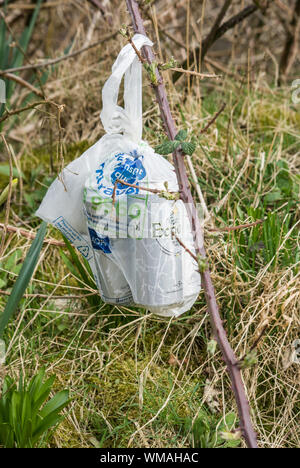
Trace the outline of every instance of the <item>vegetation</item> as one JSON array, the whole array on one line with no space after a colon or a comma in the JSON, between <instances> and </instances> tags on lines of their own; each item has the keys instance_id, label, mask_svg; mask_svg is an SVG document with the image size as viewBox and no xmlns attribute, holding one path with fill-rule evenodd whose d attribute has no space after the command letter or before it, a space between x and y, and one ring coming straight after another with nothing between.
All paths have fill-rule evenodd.
<instances>
[{"instance_id":1,"label":"vegetation","mask_svg":"<svg viewBox=\"0 0 300 468\"><path fill-rule=\"evenodd\" d=\"M54 396L45 404L46 401L51 391L55 376L50 377L48 380L44 381L45 371L41 370L28 383L20 376L19 386L18 389L10 377L6 376L4 380L2 394L0 401L0 443L7 448L35 448L42 439L44 443L49 436L48 431L59 423L62 418L60 415L61 410L68 404L68 390L59 392Z\"/></svg>"},{"instance_id":2,"label":"vegetation","mask_svg":"<svg viewBox=\"0 0 300 468\"><path fill-rule=\"evenodd\" d=\"M89 267L66 240L49 225L41 252L23 287L8 316L7 312L32 242L30 233L37 233L41 223L34 214L51 182L61 168L80 154L103 135L98 116L101 105L100 92L118 51L126 39L116 36L83 53L48 68L43 80L46 99L57 103L27 110L3 121L2 131L9 146L0 148L0 194L17 177L18 182L4 198L1 207L0 222L27 231L22 235L7 229L0 244L0 319L6 326L2 337L7 347L5 364L0 365L1 396L0 403L0 444L4 446L81 447L195 447L245 446L240 438L236 407L223 360L214 345L204 295L200 295L192 310L177 319L162 319L141 309L107 305L100 300ZM293 102L290 84L300 73L296 62L288 82L278 87L278 67L271 68L273 61L240 65L232 51L231 62L220 64L227 69L218 80L193 78L184 73L174 86L170 69L164 72L173 113L181 130L180 144L190 141L194 145L191 158L210 216L205 225L206 246L219 306L230 341L238 357L248 356L252 345L262 335L255 349L255 360L242 371L260 446L267 448L298 448L300 439L299 363L292 359L294 342L299 336L300 245L299 238L299 130L300 122L299 103ZM27 49L34 63L40 55L34 53L41 36L46 37L39 51L57 57L87 46L94 41L112 33L129 21L123 4L110 24L110 15L91 20L96 10L87 1L82 9L65 4L57 7L74 26L65 34L62 16L41 9ZM150 86L144 86L144 137L154 148L166 140ZM26 105L29 90L16 85L7 106L11 110ZM158 44L163 51L162 63L167 61L170 48L178 61L183 58L171 39L161 34ZM224 102L227 106L205 133L199 134ZM247 228L224 231L217 229L252 223L259 220L264 222ZM24 24L16 19L17 38ZM22 419L27 429L20 434L19 423ZM194 196L198 201L195 183L191 175ZM155 10L146 5L146 11L155 16ZM7 17L10 23L14 17L11 8ZM49 394L57 394L46 404ZM181 40L179 23L177 41ZM22 74L29 81L36 78Z\"/></svg>"}]
</instances>

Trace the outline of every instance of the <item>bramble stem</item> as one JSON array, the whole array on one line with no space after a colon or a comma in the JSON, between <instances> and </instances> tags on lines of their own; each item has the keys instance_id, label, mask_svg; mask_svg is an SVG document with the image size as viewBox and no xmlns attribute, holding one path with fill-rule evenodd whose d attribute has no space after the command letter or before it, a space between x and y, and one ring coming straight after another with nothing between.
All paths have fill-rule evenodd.
<instances>
[{"instance_id":1,"label":"bramble stem","mask_svg":"<svg viewBox=\"0 0 300 468\"><path fill-rule=\"evenodd\" d=\"M249 448L257 448L257 438L251 421L249 404L246 395L237 359L230 345L220 316L215 293L210 274L209 269L205 269L201 274L202 283L207 303L212 326L216 339L221 349L222 353L231 381L238 409L241 431ZM186 205L194 238L194 242L196 254L205 257L206 255L203 242L203 234L196 208L190 189L182 151L177 149L173 154L173 159L179 187L181 198ZM177 133L178 133L173 119L168 101L164 84L158 70L156 70L158 85L154 87L156 98L160 108L161 115L167 135L170 140L174 140ZM145 29L138 4L136 0L126 0L127 6L132 19L133 25L135 32L146 35ZM148 46L144 46L142 50L143 55L150 65L155 59L152 48Z\"/></svg>"}]
</instances>

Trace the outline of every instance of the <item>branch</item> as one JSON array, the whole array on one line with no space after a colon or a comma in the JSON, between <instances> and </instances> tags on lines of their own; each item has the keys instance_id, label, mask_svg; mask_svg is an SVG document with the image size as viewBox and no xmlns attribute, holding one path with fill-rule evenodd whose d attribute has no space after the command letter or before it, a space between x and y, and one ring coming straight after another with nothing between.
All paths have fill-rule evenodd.
<instances>
[{"instance_id":1,"label":"branch","mask_svg":"<svg viewBox=\"0 0 300 468\"><path fill-rule=\"evenodd\" d=\"M263 219L253 222L235 226L231 226L220 228L206 228L211 232L230 232L242 229L253 227L263 223L264 221Z\"/></svg>"},{"instance_id":2,"label":"branch","mask_svg":"<svg viewBox=\"0 0 300 468\"><path fill-rule=\"evenodd\" d=\"M221 113L222 113L226 106L226 103L223 103L221 107L217 113L214 116L208 123L200 132L200 134L204 134L217 119Z\"/></svg>"},{"instance_id":3,"label":"branch","mask_svg":"<svg viewBox=\"0 0 300 468\"><path fill-rule=\"evenodd\" d=\"M89 2L99 9L104 17L105 18L107 18L108 23L111 27L112 25L112 15L108 13L106 9L102 4L100 0L88 0Z\"/></svg>"},{"instance_id":4,"label":"branch","mask_svg":"<svg viewBox=\"0 0 300 468\"><path fill-rule=\"evenodd\" d=\"M210 47L221 37L229 30L241 22L246 18L258 10L259 6L255 4L247 7L224 23L214 32L213 37L209 38L210 34L202 41L201 48L201 62L203 61L206 54ZM196 61L199 56L200 47L196 47L190 54L188 59L186 59L182 65L182 68L187 68L188 64L193 64L196 56ZM174 83L182 76L178 73L174 73L173 80Z\"/></svg>"},{"instance_id":5,"label":"branch","mask_svg":"<svg viewBox=\"0 0 300 468\"><path fill-rule=\"evenodd\" d=\"M205 269L201 274L202 284L205 294L212 326L215 336L221 349L222 353L231 381L237 404L241 429L246 442L247 446L251 448L257 448L257 444L256 435L252 426L250 414L250 410L237 360L227 338L219 312L214 289L209 270ZM207 256L203 244L203 237L201 225L190 189L182 151L176 150L173 154L173 160L179 187L181 198L186 205L193 233L196 255ZM173 119L168 101L164 84L157 69L158 86L154 86L157 101L159 105L162 119L169 139L173 140L177 134L177 130ZM138 4L136 0L126 0L127 6L132 19L133 25L135 32L146 35ZM155 61L154 53L151 47L145 46L143 49L143 53L149 64Z\"/></svg>"},{"instance_id":6,"label":"branch","mask_svg":"<svg viewBox=\"0 0 300 468\"><path fill-rule=\"evenodd\" d=\"M0 123L8 119L10 116L18 114L28 110L36 107L43 104L47 103L47 101L43 100L45 101L37 101L31 104L11 111L7 109L6 111L0 119Z\"/></svg>"},{"instance_id":7,"label":"branch","mask_svg":"<svg viewBox=\"0 0 300 468\"><path fill-rule=\"evenodd\" d=\"M253 351L254 351L263 337L268 327L268 324L266 324L262 329L259 335L256 339L248 352L248 353L245 353L242 358L241 358L239 362L240 364L244 361L247 356L247 354L252 352Z\"/></svg>"},{"instance_id":8,"label":"branch","mask_svg":"<svg viewBox=\"0 0 300 468\"><path fill-rule=\"evenodd\" d=\"M15 233L29 239L35 239L36 235L36 234L27 230L15 227L15 226L10 225L6 225L2 223L0 223L0 229L2 229L7 232L10 232ZM64 242L53 239L44 239L44 241L43 242L48 244L53 245L60 247L65 247L66 245Z\"/></svg>"},{"instance_id":9,"label":"branch","mask_svg":"<svg viewBox=\"0 0 300 468\"><path fill-rule=\"evenodd\" d=\"M51 66L60 62L68 59L73 58L80 54L105 42L117 36L118 31L113 33L106 36L100 40L78 50L66 55L46 61L34 64L26 65L14 68L7 69L0 72L7 73L14 73L26 70L37 69L49 66Z\"/></svg>"},{"instance_id":10,"label":"branch","mask_svg":"<svg viewBox=\"0 0 300 468\"><path fill-rule=\"evenodd\" d=\"M4 78L12 80L24 87L28 89L39 97L44 98L44 94L43 93L28 82L24 80L20 77L11 73L7 73L6 71L0 71L0 76L4 77Z\"/></svg>"},{"instance_id":11,"label":"branch","mask_svg":"<svg viewBox=\"0 0 300 468\"><path fill-rule=\"evenodd\" d=\"M203 41L202 46L201 54L203 58L202 57L202 61L203 59L211 45L216 41L216 37L218 30L218 29L230 6L231 6L232 0L225 0L223 6L220 11L212 28L205 40Z\"/></svg>"},{"instance_id":12,"label":"branch","mask_svg":"<svg viewBox=\"0 0 300 468\"><path fill-rule=\"evenodd\" d=\"M280 72L281 78L286 78L292 66L296 59L298 50L298 46L300 30L300 0L296 0L295 6L292 19L290 23L290 26L287 31L286 40L284 48L282 54L280 62Z\"/></svg>"}]
</instances>

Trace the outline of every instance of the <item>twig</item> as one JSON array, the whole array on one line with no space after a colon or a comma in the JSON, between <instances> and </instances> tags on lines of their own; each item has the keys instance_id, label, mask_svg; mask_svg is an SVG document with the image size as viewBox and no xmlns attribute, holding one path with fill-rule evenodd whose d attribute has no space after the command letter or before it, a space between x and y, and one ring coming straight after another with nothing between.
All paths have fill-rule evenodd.
<instances>
[{"instance_id":1,"label":"twig","mask_svg":"<svg viewBox=\"0 0 300 468\"><path fill-rule=\"evenodd\" d=\"M70 59L75 57L84 52L101 44L102 44L110 39L112 39L118 35L118 31L113 33L106 36L100 40L71 53L63 56L39 63L32 64L19 67L11 68L0 72L10 73L14 73L26 70L37 69L54 65L62 61Z\"/></svg>"},{"instance_id":2,"label":"twig","mask_svg":"<svg viewBox=\"0 0 300 468\"><path fill-rule=\"evenodd\" d=\"M138 185L128 183L119 179L116 179L113 190L112 199L112 204L115 205L116 197L116 191L118 183L135 188L151 192L156 194L159 193L159 190L155 189L147 188L138 186Z\"/></svg>"},{"instance_id":3,"label":"twig","mask_svg":"<svg viewBox=\"0 0 300 468\"><path fill-rule=\"evenodd\" d=\"M185 245L176 235L174 236L177 241L192 258L197 262L198 262L197 256L193 254L191 250L187 247Z\"/></svg>"},{"instance_id":4,"label":"twig","mask_svg":"<svg viewBox=\"0 0 300 468\"><path fill-rule=\"evenodd\" d=\"M208 123L200 132L200 134L204 134L216 120L221 113L222 113L226 106L226 103L223 103L221 107L217 113L214 116Z\"/></svg>"},{"instance_id":5,"label":"twig","mask_svg":"<svg viewBox=\"0 0 300 468\"><path fill-rule=\"evenodd\" d=\"M205 269L201 274L202 284L204 290L214 334L221 349L231 381L237 404L242 432L248 447L257 448L257 444L256 435L252 426L249 406L239 368L236 364L238 361L228 341L219 312L215 293L210 274L209 269ZM196 254L205 257L206 255L203 243L203 235L195 204L191 194L182 151L176 150L173 154L173 159L179 187L181 198L186 205L193 233ZM156 70L158 81L158 85L153 87L155 91L165 129L170 140L174 140L177 130L171 112L167 97L165 88L158 70ZM133 25L135 32L146 35L138 4L136 0L126 0L127 6L132 19ZM151 47L143 46L143 53L149 64L156 61Z\"/></svg>"},{"instance_id":6,"label":"twig","mask_svg":"<svg viewBox=\"0 0 300 468\"><path fill-rule=\"evenodd\" d=\"M292 66L295 61L297 56L298 46L300 31L300 0L296 0L295 6L292 19L290 25L290 27L287 31L287 35L285 45L282 54L280 62L280 74L281 78L286 78Z\"/></svg>"},{"instance_id":7,"label":"twig","mask_svg":"<svg viewBox=\"0 0 300 468\"><path fill-rule=\"evenodd\" d=\"M216 232L227 232L251 227L261 223L265 220L260 220L253 223L245 224L237 226L226 227L222 228L205 228L209 231ZM10 225L6 225L6 231L9 232L15 233L21 236L31 239L35 239L35 234L27 230ZM61 247L66 247L64 242L49 238L44 239L44 243ZM143 190L150 191L154 193L160 193L160 191L156 189L150 189L132 185L130 184L126 184ZM5 224L0 223L0 229L5 229ZM176 240L180 243L179 239Z\"/></svg>"},{"instance_id":8,"label":"twig","mask_svg":"<svg viewBox=\"0 0 300 468\"><path fill-rule=\"evenodd\" d=\"M229 29L231 29L259 9L258 5L254 4L247 7L246 7L236 15L231 18L220 26L217 31L215 37L214 42L224 35Z\"/></svg>"},{"instance_id":9,"label":"twig","mask_svg":"<svg viewBox=\"0 0 300 468\"><path fill-rule=\"evenodd\" d=\"M0 76L4 76L3 77L14 81L24 87L25 87L35 94L42 98L44 97L44 94L32 85L20 77L11 73L9 73L5 71L0 71Z\"/></svg>"},{"instance_id":10,"label":"twig","mask_svg":"<svg viewBox=\"0 0 300 468\"><path fill-rule=\"evenodd\" d=\"M100 10L102 14L107 20L109 25L112 26L112 15L108 13L106 9L102 4L100 0L87 0Z\"/></svg>"},{"instance_id":11,"label":"twig","mask_svg":"<svg viewBox=\"0 0 300 468\"><path fill-rule=\"evenodd\" d=\"M15 226L10 225L6 225L2 223L0 223L0 229L3 229L5 232L5 227L7 232L11 232L20 235L29 239L35 239L36 235L33 233L24 229L15 227ZM65 243L64 242L53 239L45 238L43 242L47 244L53 245L61 247L65 247ZM5 233L4 231L4 235L5 237Z\"/></svg>"},{"instance_id":12,"label":"twig","mask_svg":"<svg viewBox=\"0 0 300 468\"><path fill-rule=\"evenodd\" d=\"M200 73L192 70L188 70L181 68L175 67L173 67L168 69L179 73L183 73L199 77L201 79L208 78L212 78L219 79L223 76L219 75L206 73Z\"/></svg>"},{"instance_id":13,"label":"twig","mask_svg":"<svg viewBox=\"0 0 300 468\"><path fill-rule=\"evenodd\" d=\"M239 364L240 364L244 361L247 356L247 354L252 352L257 346L261 340L265 333L268 327L268 324L266 324L263 328L257 339L255 340L248 353L244 353L246 354L239 360Z\"/></svg>"},{"instance_id":14,"label":"twig","mask_svg":"<svg viewBox=\"0 0 300 468\"><path fill-rule=\"evenodd\" d=\"M210 45L210 47L221 37L229 30L241 22L260 8L256 5L250 5L245 8L236 15L231 18L220 26L217 30L214 35L213 41ZM197 47L190 53L188 58L182 63L182 68L186 69L188 64L193 64L196 57L196 61L197 61L199 54L201 48L201 56L200 58L202 62L209 48L206 51L204 48L205 42L207 38L202 41L201 47ZM174 84L180 77L180 73L175 73L173 77ZM205 50L205 54L203 54L203 50Z\"/></svg>"},{"instance_id":15,"label":"twig","mask_svg":"<svg viewBox=\"0 0 300 468\"><path fill-rule=\"evenodd\" d=\"M215 38L217 34L218 29L230 6L231 6L232 0L225 0L223 6L222 6L218 15L208 35L204 41L203 42L201 51L202 61L205 56L208 50L215 41Z\"/></svg>"},{"instance_id":16,"label":"twig","mask_svg":"<svg viewBox=\"0 0 300 468\"><path fill-rule=\"evenodd\" d=\"M134 184L128 183L122 180L118 179L115 180L114 187L112 197L112 203L114 206L115 202L117 185L118 183L141 190L150 192L156 194L162 194L164 191L157 189L150 188L146 187L144 187ZM174 194L172 193L176 194L178 192L169 192L167 193Z\"/></svg>"},{"instance_id":17,"label":"twig","mask_svg":"<svg viewBox=\"0 0 300 468\"><path fill-rule=\"evenodd\" d=\"M24 107L16 109L11 111L7 109L6 110L6 111L0 119L0 123L8 119L10 116L21 113L30 109L34 108L39 105L47 103L47 101L37 101L33 103Z\"/></svg>"},{"instance_id":18,"label":"twig","mask_svg":"<svg viewBox=\"0 0 300 468\"><path fill-rule=\"evenodd\" d=\"M263 220L257 220L256 222L250 223L234 226L225 227L221 228L208 228L206 229L212 232L229 232L233 231L247 228L255 226L263 223L265 221Z\"/></svg>"},{"instance_id":19,"label":"twig","mask_svg":"<svg viewBox=\"0 0 300 468\"><path fill-rule=\"evenodd\" d=\"M141 63L144 64L146 61L139 50L137 48L132 40L132 37L128 28L129 27L125 27L120 30L120 34L121 33L123 37L126 37L128 41L131 45L135 52Z\"/></svg>"},{"instance_id":20,"label":"twig","mask_svg":"<svg viewBox=\"0 0 300 468\"><path fill-rule=\"evenodd\" d=\"M230 70L222 64L221 63L211 59L211 58L206 56L204 59L204 63L205 62L215 68L216 68L226 74L233 77L238 81L239 81L243 78L237 73L235 73L231 70Z\"/></svg>"},{"instance_id":21,"label":"twig","mask_svg":"<svg viewBox=\"0 0 300 468\"><path fill-rule=\"evenodd\" d=\"M105 9L99 0L87 0L95 6L104 14L106 14L106 10Z\"/></svg>"},{"instance_id":22,"label":"twig","mask_svg":"<svg viewBox=\"0 0 300 468\"><path fill-rule=\"evenodd\" d=\"M286 13L289 15L292 15L292 7L291 9L288 5L284 4L281 0L274 0L274 3Z\"/></svg>"},{"instance_id":23,"label":"twig","mask_svg":"<svg viewBox=\"0 0 300 468\"><path fill-rule=\"evenodd\" d=\"M49 299L48 298L50 297L52 299L83 299L87 297L88 296L99 295L99 292L95 290L94 292L84 294L80 295L53 295L49 296L49 294L40 294L38 293L24 294L23 297L28 298L36 297ZM11 293L7 291L1 290L0 289L0 294L9 296Z\"/></svg>"}]
</instances>

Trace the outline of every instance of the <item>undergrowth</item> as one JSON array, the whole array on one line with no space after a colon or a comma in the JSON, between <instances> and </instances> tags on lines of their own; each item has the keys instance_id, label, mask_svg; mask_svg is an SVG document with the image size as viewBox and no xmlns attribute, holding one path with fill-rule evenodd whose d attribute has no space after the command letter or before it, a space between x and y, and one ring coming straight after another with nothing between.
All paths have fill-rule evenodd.
<instances>
[{"instance_id":1,"label":"undergrowth","mask_svg":"<svg viewBox=\"0 0 300 468\"><path fill-rule=\"evenodd\" d=\"M33 375L41 366L57 376L55 391L69 388L72 400L65 418L46 445L58 447L185 447L226 444L219 433L238 428L235 404L223 361L219 352L212 356L207 353L207 345L212 337L204 296L202 292L192 310L177 319L163 320L140 309L106 305L95 294L95 285L83 260L68 248L45 244L34 276L19 307L17 316L8 324L4 338L8 347L6 364L0 371L17 379L22 369ZM267 330L258 347L258 365L243 372L260 446L267 447L299 447L299 420L300 412L299 389L300 366L292 361L293 343L299 336L299 181L299 109L293 107L288 89L273 89L258 76L257 83L250 89L226 78L212 89L201 84L202 100L199 90L184 99L170 84L168 89L179 128L186 128L198 143L192 159L211 217L206 227L233 226L262 220L261 224L246 229L227 232L206 231L206 241L210 267L224 324L237 355L243 356L267 324ZM58 150L42 140L25 146L18 157L17 175L20 180L19 190L13 192L9 223L35 230L41 222L33 215L62 162L55 156L53 171L50 162ZM8 232L0 264L1 311L32 241ZM145 138L153 146L159 144L163 136L156 106L146 89ZM70 143L72 137L63 141L64 165L77 157L95 141L95 126L91 123L93 139ZM226 109L206 134L199 136L199 131L221 105L221 101L227 102ZM9 172L7 163L1 163L0 187L7 185ZM60 234L49 225L47 236L62 241ZM234 447L244 443L233 441ZM104 133L99 127L97 137Z\"/></svg>"}]
</instances>

